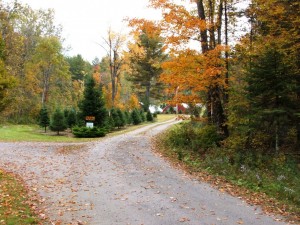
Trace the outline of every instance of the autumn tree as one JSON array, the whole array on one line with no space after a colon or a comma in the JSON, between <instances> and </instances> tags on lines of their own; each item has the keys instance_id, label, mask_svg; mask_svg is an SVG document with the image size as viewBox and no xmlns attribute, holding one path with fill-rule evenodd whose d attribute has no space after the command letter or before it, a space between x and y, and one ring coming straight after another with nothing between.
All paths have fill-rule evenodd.
<instances>
[{"instance_id":1,"label":"autumn tree","mask_svg":"<svg viewBox=\"0 0 300 225\"><path fill-rule=\"evenodd\" d=\"M164 1L158 0L150 0L152 7L162 10L163 19L161 22L161 26L166 39L165 40L170 49L170 60L163 65L164 72L162 76L162 80L170 85L169 92L174 101L179 101L194 104L198 102L205 103L209 122L218 126L223 133L228 137L228 131L226 123L227 119L225 108L228 100L227 92L228 84L228 50L227 46L228 42L228 25L229 19L228 15L229 3L233 5L232 1L228 1L194 0L189 3L169 0ZM190 47L191 43L197 43L201 48Z\"/></svg>"},{"instance_id":2,"label":"autumn tree","mask_svg":"<svg viewBox=\"0 0 300 225\"><path fill-rule=\"evenodd\" d=\"M158 26L154 22L143 20L135 21L137 20L133 20L128 23L134 28L133 35L134 33L135 42L128 45L129 51L126 56L129 58L129 66L130 70L128 79L133 83L135 90L140 96L140 98L144 104L143 105L144 109L147 111L151 102L150 103L150 98L158 98L162 92L162 86L159 80L159 76L162 72L161 63L168 57L164 52L163 42L163 38L161 36L161 32Z\"/></svg>"},{"instance_id":3,"label":"autumn tree","mask_svg":"<svg viewBox=\"0 0 300 225\"><path fill-rule=\"evenodd\" d=\"M41 91L41 104L47 104L51 93L51 87L54 88L53 83L60 81L62 84L66 82L66 85L71 85L71 79L70 75L68 71L68 66L62 54L61 55L62 48L61 44L56 37L50 37L48 38L42 38L38 43L31 61L27 68L28 70L28 75L34 76L29 73L36 73L33 75L37 75L39 82L40 82L39 87ZM62 85L61 88L65 88Z\"/></svg>"},{"instance_id":4,"label":"autumn tree","mask_svg":"<svg viewBox=\"0 0 300 225\"><path fill-rule=\"evenodd\" d=\"M107 53L108 64L109 68L111 91L111 97L112 105L114 108L115 104L116 96L117 96L119 89L120 78L121 72L121 67L123 63L123 60L121 55L122 49L123 46L125 41L125 37L119 33L116 33L109 29L107 35L107 37L103 39L105 43L100 46L104 48Z\"/></svg>"},{"instance_id":5,"label":"autumn tree","mask_svg":"<svg viewBox=\"0 0 300 225\"><path fill-rule=\"evenodd\" d=\"M6 108L5 113L7 117L17 122L24 122L33 121L38 114L42 104L48 97L50 100L49 107L54 109L56 103L70 105L74 103L71 98L71 95L73 87L68 76L68 68L62 56L62 52L60 34L60 27L54 24L54 14L53 10L33 10L27 5L23 5L17 2L10 3L3 6L1 1L0 14L1 26L0 31L4 46L4 55L3 62L8 70L10 75L14 77L16 81L16 85L12 90L7 93L6 99L11 100L10 107ZM45 74L50 74L50 71L55 72L56 76L51 76L50 86L46 85L50 79L42 80ZM48 67L45 61L49 61ZM55 64L55 66L50 66L50 64ZM63 92L64 98L61 98Z\"/></svg>"}]
</instances>

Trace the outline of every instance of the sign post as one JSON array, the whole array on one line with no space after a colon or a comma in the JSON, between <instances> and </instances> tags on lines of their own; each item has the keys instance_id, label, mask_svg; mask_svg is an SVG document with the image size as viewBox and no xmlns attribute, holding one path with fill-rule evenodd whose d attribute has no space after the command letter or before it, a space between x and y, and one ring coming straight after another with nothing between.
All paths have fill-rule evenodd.
<instances>
[{"instance_id":1,"label":"sign post","mask_svg":"<svg viewBox=\"0 0 300 225\"><path fill-rule=\"evenodd\" d=\"M94 126L94 122L92 121L95 121L95 117L93 116L87 116L85 117L86 123L86 127L91 128L95 127Z\"/></svg>"}]
</instances>

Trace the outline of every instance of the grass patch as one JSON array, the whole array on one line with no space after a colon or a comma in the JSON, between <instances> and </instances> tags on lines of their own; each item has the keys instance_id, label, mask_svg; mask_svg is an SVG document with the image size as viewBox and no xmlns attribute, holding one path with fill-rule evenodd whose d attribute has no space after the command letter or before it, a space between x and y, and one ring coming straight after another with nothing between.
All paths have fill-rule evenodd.
<instances>
[{"instance_id":1,"label":"grass patch","mask_svg":"<svg viewBox=\"0 0 300 225\"><path fill-rule=\"evenodd\" d=\"M76 138L69 132L60 132L59 136L56 135L56 133L49 130L45 133L43 128L42 128L37 125L2 125L0 128L0 141L14 141L12 142L21 141L44 142L86 142L98 140L94 138ZM141 127L151 124L153 124L149 122L144 123L136 126L129 126L124 129L117 130L113 132L115 134L113 135L127 132L132 131ZM164 122L169 120L175 118L175 115L165 114L159 114L157 117L156 122Z\"/></svg>"},{"instance_id":2,"label":"grass patch","mask_svg":"<svg viewBox=\"0 0 300 225\"><path fill-rule=\"evenodd\" d=\"M2 170L0 170L0 224L11 225L20 224L24 225L31 224L38 224L41 222L37 215L33 211L30 207L26 189L24 188L21 181L11 174L9 174Z\"/></svg>"},{"instance_id":3,"label":"grass patch","mask_svg":"<svg viewBox=\"0 0 300 225\"><path fill-rule=\"evenodd\" d=\"M261 156L242 153L238 153L232 154L226 149L219 147L217 143L218 137L210 126L193 126L190 122L177 125L158 137L156 141L157 146L156 148L160 153L171 161L174 165L178 165L196 176L200 179L210 183L220 190L225 191L235 196L244 196L244 199L253 205L261 205L266 212L280 214L286 217L291 221L296 223L300 223L300 178L299 163L292 158L285 155L271 156Z\"/></svg>"}]
</instances>

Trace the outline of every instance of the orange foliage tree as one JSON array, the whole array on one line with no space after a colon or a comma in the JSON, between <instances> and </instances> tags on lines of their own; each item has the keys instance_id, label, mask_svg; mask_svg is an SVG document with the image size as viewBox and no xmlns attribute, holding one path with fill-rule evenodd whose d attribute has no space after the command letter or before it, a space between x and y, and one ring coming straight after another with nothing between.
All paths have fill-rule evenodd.
<instances>
[{"instance_id":1,"label":"orange foliage tree","mask_svg":"<svg viewBox=\"0 0 300 225\"><path fill-rule=\"evenodd\" d=\"M228 8L229 0L221 0L217 1L209 0L192 0L188 2L184 1L166 0L150 0L151 6L162 11L163 20L161 22L161 28L166 38L166 43L170 49L171 56L169 61L163 64L164 72L161 79L170 86L170 91L178 94L173 94L175 101L186 102L190 104L200 102L205 103L207 111L208 120L219 127L227 137L228 131L226 124L226 115L225 110L228 99L227 92L228 82Z\"/></svg>"}]
</instances>

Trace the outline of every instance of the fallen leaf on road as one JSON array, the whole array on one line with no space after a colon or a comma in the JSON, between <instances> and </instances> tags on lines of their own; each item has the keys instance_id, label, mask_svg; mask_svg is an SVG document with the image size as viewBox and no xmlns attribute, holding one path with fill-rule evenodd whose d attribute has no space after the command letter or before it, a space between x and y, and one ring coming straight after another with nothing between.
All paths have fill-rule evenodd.
<instances>
[{"instance_id":1,"label":"fallen leaf on road","mask_svg":"<svg viewBox=\"0 0 300 225\"><path fill-rule=\"evenodd\" d=\"M190 221L190 219L185 217L183 217L179 219L179 222L186 222Z\"/></svg>"}]
</instances>

